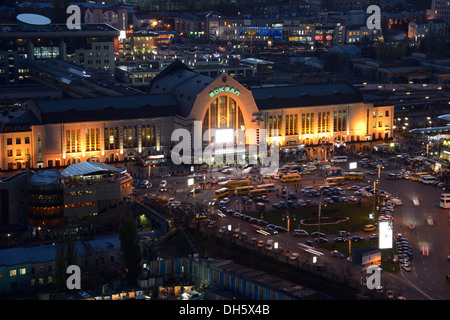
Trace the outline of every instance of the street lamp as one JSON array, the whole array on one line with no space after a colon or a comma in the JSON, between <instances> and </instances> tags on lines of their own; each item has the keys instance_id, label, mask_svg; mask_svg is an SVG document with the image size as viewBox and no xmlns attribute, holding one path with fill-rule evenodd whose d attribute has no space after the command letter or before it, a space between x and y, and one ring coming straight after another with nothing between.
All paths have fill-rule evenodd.
<instances>
[{"instance_id":1,"label":"street lamp","mask_svg":"<svg viewBox=\"0 0 450 320\"><path fill-rule=\"evenodd\" d=\"M320 224L321 212L322 202L319 202L318 218L318 233L320 233Z\"/></svg>"}]
</instances>

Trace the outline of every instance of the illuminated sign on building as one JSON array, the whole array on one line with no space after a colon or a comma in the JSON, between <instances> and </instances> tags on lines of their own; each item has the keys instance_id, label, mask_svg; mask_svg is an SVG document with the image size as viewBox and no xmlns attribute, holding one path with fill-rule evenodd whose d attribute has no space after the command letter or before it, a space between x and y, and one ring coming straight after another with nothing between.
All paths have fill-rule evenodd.
<instances>
[{"instance_id":1,"label":"illuminated sign on building","mask_svg":"<svg viewBox=\"0 0 450 320\"><path fill-rule=\"evenodd\" d=\"M239 96L240 93L239 90L235 90L234 88L231 88L227 86L223 86L218 88L217 88L210 92L209 95L211 97L218 94L222 92L228 92L233 93L237 96Z\"/></svg>"}]
</instances>

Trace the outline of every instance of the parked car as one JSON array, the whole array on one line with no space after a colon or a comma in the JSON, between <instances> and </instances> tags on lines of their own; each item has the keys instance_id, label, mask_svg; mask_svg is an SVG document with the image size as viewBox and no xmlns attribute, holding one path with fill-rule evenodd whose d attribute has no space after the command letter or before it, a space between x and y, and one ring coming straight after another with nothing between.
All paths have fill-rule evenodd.
<instances>
[{"instance_id":1,"label":"parked car","mask_svg":"<svg viewBox=\"0 0 450 320\"><path fill-rule=\"evenodd\" d=\"M401 268L406 271L408 272L411 271L411 266L408 264L401 264Z\"/></svg>"},{"instance_id":2,"label":"parked car","mask_svg":"<svg viewBox=\"0 0 450 320\"><path fill-rule=\"evenodd\" d=\"M306 243L305 244L311 247L317 248L318 247L317 244L312 241L308 240L304 242Z\"/></svg>"},{"instance_id":3,"label":"parked car","mask_svg":"<svg viewBox=\"0 0 450 320\"><path fill-rule=\"evenodd\" d=\"M316 237L314 241L318 243L328 243L328 239L327 239L323 237L318 237L317 239Z\"/></svg>"},{"instance_id":4,"label":"parked car","mask_svg":"<svg viewBox=\"0 0 450 320\"><path fill-rule=\"evenodd\" d=\"M314 231L316 232L312 232L311 235L310 233L311 237L316 238L321 237L325 238L326 236L326 234L325 233Z\"/></svg>"},{"instance_id":5,"label":"parked car","mask_svg":"<svg viewBox=\"0 0 450 320\"><path fill-rule=\"evenodd\" d=\"M296 206L296 205L292 200L288 200L287 202L287 206L291 208L295 208Z\"/></svg>"},{"instance_id":6,"label":"parked car","mask_svg":"<svg viewBox=\"0 0 450 320\"><path fill-rule=\"evenodd\" d=\"M352 242L364 241L363 240L365 239L359 236L353 236L350 238Z\"/></svg>"},{"instance_id":7,"label":"parked car","mask_svg":"<svg viewBox=\"0 0 450 320\"><path fill-rule=\"evenodd\" d=\"M331 254L334 258L335 257L339 259L343 259L344 257L344 255L338 251L337 250L333 250L332 252L331 250Z\"/></svg>"},{"instance_id":8,"label":"parked car","mask_svg":"<svg viewBox=\"0 0 450 320\"><path fill-rule=\"evenodd\" d=\"M298 199L297 204L301 207L305 207L307 206L306 202L302 199Z\"/></svg>"},{"instance_id":9,"label":"parked car","mask_svg":"<svg viewBox=\"0 0 450 320\"><path fill-rule=\"evenodd\" d=\"M346 239L342 237L335 237L334 240L335 244L336 243L346 242Z\"/></svg>"}]
</instances>

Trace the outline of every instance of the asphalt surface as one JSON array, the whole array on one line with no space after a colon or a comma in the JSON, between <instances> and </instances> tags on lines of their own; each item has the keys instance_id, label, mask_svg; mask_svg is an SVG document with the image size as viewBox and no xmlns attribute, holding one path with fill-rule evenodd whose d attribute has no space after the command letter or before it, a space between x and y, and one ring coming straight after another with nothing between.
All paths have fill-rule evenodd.
<instances>
[{"instance_id":1,"label":"asphalt surface","mask_svg":"<svg viewBox=\"0 0 450 320\"><path fill-rule=\"evenodd\" d=\"M403 204L396 207L394 214L394 236L400 233L409 240L413 254L411 271L389 272L382 272L382 283L385 291L389 289L393 290L395 297L402 296L409 300L443 300L450 299L450 287L446 279L449 263L447 257L450 252L450 246L447 234L450 226L449 219L450 209L443 209L439 207L439 199L442 192L437 186L425 185L416 181L400 179L390 180L386 178L387 173L398 171L394 164L390 164L387 169L381 170L380 181L376 188L384 190L401 199ZM344 259L338 259L331 256L329 251L320 248L315 250L323 254L307 252L305 247L299 247L297 243L313 239L293 236L292 232L273 235L264 235L256 231L254 227L249 223L237 218L229 216L221 217L217 216L218 231L221 227L231 224L233 229L237 227L248 234L248 242L254 237L260 240L274 239L283 249L300 254L298 259L304 262L313 263L313 256L319 257L317 263L343 270L350 268L354 279L359 279L361 275L361 266L354 265ZM196 176L196 181L201 181L204 175L199 173L183 176L159 177L161 173L169 170L161 168L152 168L153 176L150 180L154 186L146 192L155 193L161 180L167 180L169 192L161 194L168 198L173 197L181 201L193 201L193 195L189 193L188 180ZM302 187L311 185L317 188L323 184L323 178L318 177L317 172L307 176L302 176ZM215 188L207 187L195 195L195 202L206 204L212 199L212 193ZM368 174L369 169L357 169L365 172L365 179L360 182L347 182L344 189L353 184L364 186L371 185L379 176ZM224 174L214 170L205 174L206 178L222 176L231 176L240 175L241 169L234 169L230 174ZM233 195L226 207L236 210L242 209L240 202ZM142 178L147 178L147 168L134 167L134 174ZM271 210L271 204L283 200L274 194L268 195L271 200L266 206L267 210ZM284 184L279 181L264 179L256 184L273 183L281 189ZM361 236L367 239L370 234L362 231L351 234ZM417 196L420 206L414 206L412 198ZM433 218L433 226L428 225L427 220L428 216ZM348 162L360 159L356 156L352 156ZM329 241L338 235L326 235ZM353 191L347 191L346 196L351 195ZM308 198L314 201L318 202L318 198ZM414 224L414 229L410 230L410 224ZM297 228L291 224L290 230ZM297 193L301 198L300 188ZM346 162L342 167L348 166ZM296 189L291 187L291 192Z\"/></svg>"}]
</instances>

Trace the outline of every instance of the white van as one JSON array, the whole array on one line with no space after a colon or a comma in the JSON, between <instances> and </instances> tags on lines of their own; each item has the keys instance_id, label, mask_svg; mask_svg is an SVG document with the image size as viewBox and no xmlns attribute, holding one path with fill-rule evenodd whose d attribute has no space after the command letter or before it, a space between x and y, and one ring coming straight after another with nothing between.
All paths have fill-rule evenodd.
<instances>
[{"instance_id":1,"label":"white van","mask_svg":"<svg viewBox=\"0 0 450 320\"><path fill-rule=\"evenodd\" d=\"M331 159L331 162L336 163L346 162L348 161L348 157L346 156L336 156Z\"/></svg>"},{"instance_id":2,"label":"white van","mask_svg":"<svg viewBox=\"0 0 450 320\"><path fill-rule=\"evenodd\" d=\"M443 208L450 208L450 193L442 193L440 199L440 207Z\"/></svg>"},{"instance_id":3,"label":"white van","mask_svg":"<svg viewBox=\"0 0 450 320\"><path fill-rule=\"evenodd\" d=\"M308 232L302 229L295 229L294 231L294 235L297 236L308 236L309 234Z\"/></svg>"},{"instance_id":4,"label":"white van","mask_svg":"<svg viewBox=\"0 0 450 320\"><path fill-rule=\"evenodd\" d=\"M271 250L273 249L273 240L267 240L266 245L266 249Z\"/></svg>"},{"instance_id":5,"label":"white van","mask_svg":"<svg viewBox=\"0 0 450 320\"><path fill-rule=\"evenodd\" d=\"M431 184L437 181L436 177L429 175L423 175L419 177L419 181L425 184Z\"/></svg>"}]
</instances>

